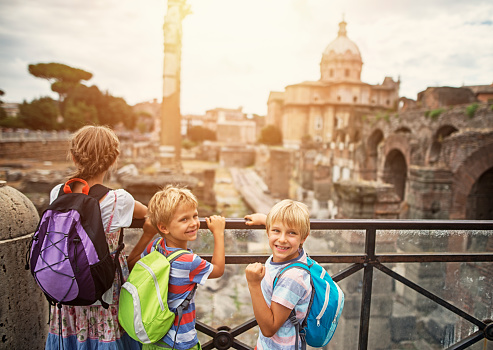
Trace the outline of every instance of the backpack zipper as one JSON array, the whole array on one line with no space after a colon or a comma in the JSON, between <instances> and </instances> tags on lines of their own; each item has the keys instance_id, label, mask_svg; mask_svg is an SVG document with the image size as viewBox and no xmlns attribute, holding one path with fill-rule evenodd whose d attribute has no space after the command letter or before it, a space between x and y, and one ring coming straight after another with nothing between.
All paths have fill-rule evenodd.
<instances>
[{"instance_id":1,"label":"backpack zipper","mask_svg":"<svg viewBox=\"0 0 493 350\"><path fill-rule=\"evenodd\" d=\"M328 305L329 299L330 290L330 286L328 282L326 280L326 289L325 293L324 304L320 312L317 316L316 318L317 322L317 327L321 326L320 325L320 320L325 312L326 309Z\"/></svg>"},{"instance_id":2,"label":"backpack zipper","mask_svg":"<svg viewBox=\"0 0 493 350\"><path fill-rule=\"evenodd\" d=\"M81 240L79 237L75 237L73 240L74 244L74 250L75 268L75 272L78 273L79 271L79 269L77 265L77 244L82 241Z\"/></svg>"}]
</instances>

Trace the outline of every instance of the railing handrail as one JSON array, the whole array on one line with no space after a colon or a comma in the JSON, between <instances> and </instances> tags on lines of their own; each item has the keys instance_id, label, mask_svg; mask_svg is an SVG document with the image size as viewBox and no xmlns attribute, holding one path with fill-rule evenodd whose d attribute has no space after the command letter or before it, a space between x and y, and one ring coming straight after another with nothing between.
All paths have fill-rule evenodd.
<instances>
[{"instance_id":1,"label":"railing handrail","mask_svg":"<svg viewBox=\"0 0 493 350\"><path fill-rule=\"evenodd\" d=\"M333 253L322 255L309 255L319 263L347 263L352 264L343 270L332 275L334 281L339 281L350 276L359 271L363 270L360 324L359 333L358 350L364 350L368 349L370 314L372 295L373 272L375 268L466 320L477 326L479 330L450 346L447 350L458 350L465 349L483 339L493 340L493 324L488 320L480 320L455 306L385 266L384 263L458 262L493 262L493 252L476 253L462 252L381 253L376 251L378 240L377 230L419 230L423 231L436 230L460 231L493 230L493 220L412 220L390 219L311 219L310 224L311 230L364 230L364 250L361 254ZM258 325L254 318L232 329L227 326L223 326L215 329L197 320L197 330L214 338L201 346L205 350L215 348L221 350L233 347L237 349L252 350L250 346L244 344L234 337ZM226 254L226 264L246 264L254 262L265 262L269 254L246 254ZM226 229L250 230L255 229L265 229L264 225L247 226L244 218L226 218ZM206 219L200 219L200 229L207 229ZM200 255L210 261L211 255Z\"/></svg>"},{"instance_id":2,"label":"railing handrail","mask_svg":"<svg viewBox=\"0 0 493 350\"><path fill-rule=\"evenodd\" d=\"M404 230L493 230L493 220L432 220L410 219L310 219L310 228L313 230L334 230L338 229L355 230L364 230L368 229L385 230L399 229ZM265 229L265 225L257 225L249 226L245 224L245 219L241 218L226 218L226 229ZM200 229L207 229L207 225L204 218L200 218Z\"/></svg>"}]
</instances>

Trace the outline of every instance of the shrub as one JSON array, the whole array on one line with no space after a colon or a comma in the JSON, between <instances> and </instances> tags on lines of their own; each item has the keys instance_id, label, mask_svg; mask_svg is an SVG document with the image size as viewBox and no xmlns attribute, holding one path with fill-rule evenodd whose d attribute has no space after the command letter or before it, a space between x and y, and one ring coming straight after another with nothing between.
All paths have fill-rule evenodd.
<instances>
[{"instance_id":1,"label":"shrub","mask_svg":"<svg viewBox=\"0 0 493 350\"><path fill-rule=\"evenodd\" d=\"M466 112L465 110L466 115L470 118L472 118L475 116L476 110L479 108L479 104L478 103L474 103L466 107Z\"/></svg>"},{"instance_id":2,"label":"shrub","mask_svg":"<svg viewBox=\"0 0 493 350\"><path fill-rule=\"evenodd\" d=\"M440 108L438 109L437 109L430 111L429 116L431 120L437 120L438 118L445 110L444 108Z\"/></svg>"}]
</instances>

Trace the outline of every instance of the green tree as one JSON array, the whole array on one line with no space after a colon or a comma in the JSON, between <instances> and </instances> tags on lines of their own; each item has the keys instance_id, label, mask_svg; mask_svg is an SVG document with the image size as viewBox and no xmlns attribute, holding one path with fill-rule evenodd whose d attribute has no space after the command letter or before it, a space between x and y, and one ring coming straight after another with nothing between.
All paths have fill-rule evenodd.
<instances>
[{"instance_id":1,"label":"green tree","mask_svg":"<svg viewBox=\"0 0 493 350\"><path fill-rule=\"evenodd\" d=\"M78 85L79 85L82 80L88 80L92 78L92 73L76 68L71 67L64 64L56 63L39 63L37 64L30 64L28 67L29 73L36 77L48 80L51 84L51 90L59 94L60 98L62 102L69 92Z\"/></svg>"},{"instance_id":2,"label":"green tree","mask_svg":"<svg viewBox=\"0 0 493 350\"><path fill-rule=\"evenodd\" d=\"M133 111L132 107L127 104L124 99L119 97L115 97L106 93L103 98L103 107L100 111L99 116L100 122L106 125L114 126L121 123L128 129L134 129L136 124L136 115Z\"/></svg>"},{"instance_id":3,"label":"green tree","mask_svg":"<svg viewBox=\"0 0 493 350\"><path fill-rule=\"evenodd\" d=\"M92 105L88 105L83 101L70 101L65 105L64 114L64 120L63 125L66 130L74 131L85 125L92 124L98 124L98 113L96 108Z\"/></svg>"},{"instance_id":4,"label":"green tree","mask_svg":"<svg viewBox=\"0 0 493 350\"><path fill-rule=\"evenodd\" d=\"M123 98L113 96L107 92L103 93L97 86L88 87L80 82L91 79L93 75L86 71L58 63L40 63L38 64L32 64L28 66L29 71L33 76L48 80L51 84L51 90L58 93L60 97L59 101L60 113L63 117L63 122L62 127L73 131L83 125L96 123L106 125L113 127L121 123L128 129L135 128L137 118L131 107L126 102ZM55 128L59 125L53 125Z\"/></svg>"},{"instance_id":5,"label":"green tree","mask_svg":"<svg viewBox=\"0 0 493 350\"><path fill-rule=\"evenodd\" d=\"M282 145L283 141L283 138L281 130L277 127L273 125L266 125L265 127L261 129L261 133L258 142L262 144L271 145Z\"/></svg>"},{"instance_id":6,"label":"green tree","mask_svg":"<svg viewBox=\"0 0 493 350\"><path fill-rule=\"evenodd\" d=\"M42 97L42 98L33 100L31 103L23 102L19 107L19 113L18 120L27 128L35 130L59 130L58 115L59 117L58 103L50 97Z\"/></svg>"},{"instance_id":7,"label":"green tree","mask_svg":"<svg viewBox=\"0 0 493 350\"><path fill-rule=\"evenodd\" d=\"M148 133L153 131L154 129L154 120L153 116L149 113L144 111L141 111L136 113L136 128L142 133Z\"/></svg>"},{"instance_id":8,"label":"green tree","mask_svg":"<svg viewBox=\"0 0 493 350\"><path fill-rule=\"evenodd\" d=\"M187 130L187 136L192 142L199 143L200 143L206 140L215 141L216 139L216 133L210 129L200 126L193 126Z\"/></svg>"},{"instance_id":9,"label":"green tree","mask_svg":"<svg viewBox=\"0 0 493 350\"><path fill-rule=\"evenodd\" d=\"M78 84L68 95L62 104L62 113L65 118L69 107L74 118L76 115L73 109L78 107L90 106L94 108L96 112L91 118L92 122L113 127L121 122L127 129L133 129L136 124L137 117L131 106L129 106L123 98L113 96L107 93L102 93L97 86L88 87L82 84ZM83 111L79 112L79 117L88 111ZM74 123L74 119L72 118L70 123ZM81 122L85 122L83 119Z\"/></svg>"}]
</instances>

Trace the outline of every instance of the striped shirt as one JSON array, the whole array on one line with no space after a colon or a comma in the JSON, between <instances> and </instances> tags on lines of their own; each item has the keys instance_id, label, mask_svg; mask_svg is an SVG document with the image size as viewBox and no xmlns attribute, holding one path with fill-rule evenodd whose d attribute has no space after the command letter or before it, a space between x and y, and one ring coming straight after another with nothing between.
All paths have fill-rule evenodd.
<instances>
[{"instance_id":1,"label":"striped shirt","mask_svg":"<svg viewBox=\"0 0 493 350\"><path fill-rule=\"evenodd\" d=\"M289 264L296 261L307 262L307 257L305 251L300 249L300 253L297 258L287 262L277 263L272 262L272 256L269 257L265 264L266 268L266 273L261 283L261 289L266 303L270 306L272 301L291 309L295 310L297 319L302 322L306 316L310 300L312 288L310 281L310 275L306 271L295 268L290 269L283 273L277 282L276 287L273 291L273 281L279 271ZM288 318L273 337L265 337L260 330L257 345L257 350L295 350L296 334L296 330ZM301 340L299 343L299 349L301 349Z\"/></svg>"},{"instance_id":2,"label":"striped shirt","mask_svg":"<svg viewBox=\"0 0 493 350\"><path fill-rule=\"evenodd\" d=\"M176 308L181 304L192 290L195 284L204 284L213 269L213 265L198 256L188 249L192 254L184 254L177 258L171 265L168 295L168 304L171 311L176 312ZM178 333L176 340L175 349L182 350L191 348L198 343L197 333L195 329L195 296L191 301L188 309L183 311L182 320L178 329L178 318L175 318L175 322L169 331L161 340L171 347L174 343L177 327ZM166 255L180 249L167 247L164 238L158 247L158 251ZM159 237L147 246L141 256L143 257L156 249L154 246Z\"/></svg>"}]
</instances>

